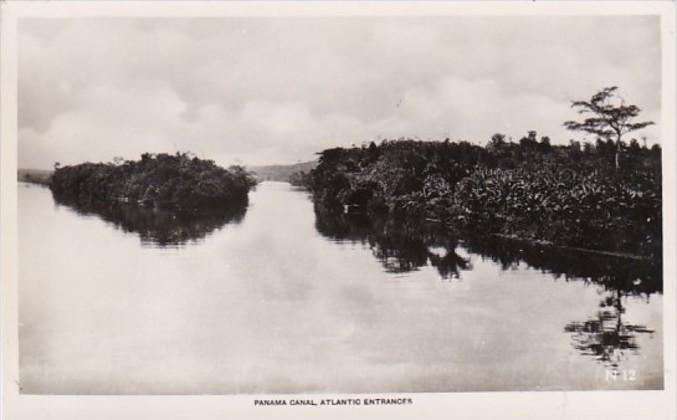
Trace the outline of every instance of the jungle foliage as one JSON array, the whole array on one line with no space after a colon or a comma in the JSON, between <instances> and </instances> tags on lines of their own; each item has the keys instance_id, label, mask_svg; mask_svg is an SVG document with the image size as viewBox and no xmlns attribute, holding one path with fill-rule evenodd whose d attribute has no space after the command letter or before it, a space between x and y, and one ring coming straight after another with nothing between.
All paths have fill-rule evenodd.
<instances>
[{"instance_id":1,"label":"jungle foliage","mask_svg":"<svg viewBox=\"0 0 677 420\"><path fill-rule=\"evenodd\" d=\"M217 165L212 160L204 160L193 157L188 153L164 154L154 154L144 153L139 161L125 161L118 159L113 163L85 163L72 166L56 167L51 180L50 187L55 197L59 199L80 204L116 201L141 204L154 207L187 209L196 208L214 208L246 205L248 200L248 192L256 183L251 174L238 165L225 169Z\"/></svg>"},{"instance_id":2,"label":"jungle foliage","mask_svg":"<svg viewBox=\"0 0 677 420\"><path fill-rule=\"evenodd\" d=\"M350 148L333 148L321 152L318 167L297 181L311 190L316 205L333 212L347 212L435 222L458 231L509 236L570 246L658 257L661 253L661 150L659 146L647 147L634 140L620 145L622 166L616 167L618 144L609 139L582 145L572 140L568 146L551 145L549 137L538 137L532 130L516 143L497 133L484 148L467 142L397 140Z\"/></svg>"}]
</instances>

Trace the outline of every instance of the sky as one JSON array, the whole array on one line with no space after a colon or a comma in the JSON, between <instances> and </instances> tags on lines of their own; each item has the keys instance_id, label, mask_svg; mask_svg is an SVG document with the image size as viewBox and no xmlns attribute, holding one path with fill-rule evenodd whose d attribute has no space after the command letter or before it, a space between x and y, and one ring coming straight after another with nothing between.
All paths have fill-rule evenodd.
<instances>
[{"instance_id":1,"label":"sky","mask_svg":"<svg viewBox=\"0 0 677 420\"><path fill-rule=\"evenodd\" d=\"M625 100L642 108L641 119L657 123L628 137L646 137L649 144L659 143L661 58L659 18L650 16L537 17L330 17L108 18L24 18L18 25L19 167L49 169L57 162L70 165L86 161L111 161L115 157L138 159L141 153L189 151L223 165L285 164L311 160L323 149L389 138L450 139L486 144L493 133L504 133L516 141L530 130L549 136L554 145L587 138L583 133L566 131L561 123L579 117L570 104L572 100L587 99L603 87L616 85Z\"/></svg>"}]
</instances>

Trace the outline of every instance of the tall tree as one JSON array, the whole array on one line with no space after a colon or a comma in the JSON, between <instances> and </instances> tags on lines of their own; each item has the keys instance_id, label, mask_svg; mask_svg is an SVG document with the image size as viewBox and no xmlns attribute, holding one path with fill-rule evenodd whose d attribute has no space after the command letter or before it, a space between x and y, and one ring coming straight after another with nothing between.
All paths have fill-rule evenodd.
<instances>
[{"instance_id":1,"label":"tall tree","mask_svg":"<svg viewBox=\"0 0 677 420\"><path fill-rule=\"evenodd\" d=\"M571 108L578 108L578 113L591 115L582 122L574 121L567 121L563 124L568 130L583 131L594 134L603 139L614 141L616 145L615 164L617 170L620 166L621 141L623 136L629 132L641 129L655 123L651 121L636 122L632 121L639 115L641 110L635 105L627 105L622 97L616 93L618 86L604 88L593 95L589 101L572 101Z\"/></svg>"}]
</instances>

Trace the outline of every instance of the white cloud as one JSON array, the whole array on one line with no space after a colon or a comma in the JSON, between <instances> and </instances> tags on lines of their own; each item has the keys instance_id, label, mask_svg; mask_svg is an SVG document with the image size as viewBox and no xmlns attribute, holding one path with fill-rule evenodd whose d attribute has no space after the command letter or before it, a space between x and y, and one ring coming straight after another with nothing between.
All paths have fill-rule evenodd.
<instances>
[{"instance_id":1,"label":"white cloud","mask_svg":"<svg viewBox=\"0 0 677 420\"><path fill-rule=\"evenodd\" d=\"M563 130L562 121L576 117L568 101L589 97L596 89L613 84L619 85L625 97L645 110L644 116L658 122L660 90L660 54L657 18L645 17L507 18L336 18L90 19L32 19L19 22L19 165L26 167L50 167L55 160L65 163L108 160L115 156L134 158L143 152L189 150L227 165L238 159L251 164L292 162L309 159L320 149L384 137L453 138L485 143L494 132L502 132L517 138L531 128L561 144L581 135ZM657 142L657 126L642 133Z\"/></svg>"}]
</instances>

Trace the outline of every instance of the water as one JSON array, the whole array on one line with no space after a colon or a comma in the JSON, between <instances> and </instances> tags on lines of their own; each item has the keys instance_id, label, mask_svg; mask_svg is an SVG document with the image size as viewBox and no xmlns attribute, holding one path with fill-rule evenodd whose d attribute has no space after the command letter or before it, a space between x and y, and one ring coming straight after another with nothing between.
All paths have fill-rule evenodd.
<instances>
[{"instance_id":1,"label":"water","mask_svg":"<svg viewBox=\"0 0 677 420\"><path fill-rule=\"evenodd\" d=\"M550 250L499 241L458 240L429 227L405 227L315 211L307 194L282 183L264 182L251 194L248 210L227 216L154 214L129 207L109 209L76 209L55 203L48 188L19 184L20 382L24 393L57 394L184 394L466 391L622 389L662 389L662 284L658 269L632 261Z\"/></svg>"}]
</instances>

